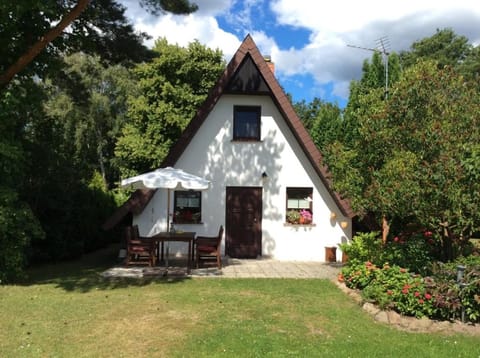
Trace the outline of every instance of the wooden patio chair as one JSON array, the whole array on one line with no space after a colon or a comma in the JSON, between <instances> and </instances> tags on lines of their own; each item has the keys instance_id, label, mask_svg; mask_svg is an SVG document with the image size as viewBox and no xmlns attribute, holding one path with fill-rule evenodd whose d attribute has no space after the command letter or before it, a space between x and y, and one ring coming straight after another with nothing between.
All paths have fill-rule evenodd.
<instances>
[{"instance_id":1,"label":"wooden patio chair","mask_svg":"<svg viewBox=\"0 0 480 358\"><path fill-rule=\"evenodd\" d=\"M222 269L221 254L221 242L223 235L223 226L220 226L218 236L212 237L200 236L196 237L195 242L195 260L196 266L198 269L200 261L216 261L217 269Z\"/></svg>"},{"instance_id":2,"label":"wooden patio chair","mask_svg":"<svg viewBox=\"0 0 480 358\"><path fill-rule=\"evenodd\" d=\"M126 265L137 264L146 264L150 266L154 266L156 257L155 256L155 245L154 241L148 238L142 237L139 236L139 231L137 225L133 226L129 226L125 228L125 235L127 248Z\"/></svg>"}]
</instances>

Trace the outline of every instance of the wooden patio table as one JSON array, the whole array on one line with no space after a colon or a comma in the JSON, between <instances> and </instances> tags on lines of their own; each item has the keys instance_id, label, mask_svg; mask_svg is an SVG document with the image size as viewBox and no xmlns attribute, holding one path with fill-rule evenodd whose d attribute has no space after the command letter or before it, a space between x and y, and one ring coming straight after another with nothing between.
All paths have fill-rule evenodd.
<instances>
[{"instance_id":1,"label":"wooden patio table","mask_svg":"<svg viewBox=\"0 0 480 358\"><path fill-rule=\"evenodd\" d=\"M188 242L187 270L189 274L191 269L191 264L193 260L193 242L195 238L196 232L189 232L177 231L175 232L161 232L156 234L151 237L152 240L154 240L157 247L157 258L163 261L164 251L164 242ZM168 256L167 256L166 260L166 264L168 267ZM161 244L161 251L160 248L160 242ZM167 251L167 255L168 255L168 250Z\"/></svg>"}]
</instances>

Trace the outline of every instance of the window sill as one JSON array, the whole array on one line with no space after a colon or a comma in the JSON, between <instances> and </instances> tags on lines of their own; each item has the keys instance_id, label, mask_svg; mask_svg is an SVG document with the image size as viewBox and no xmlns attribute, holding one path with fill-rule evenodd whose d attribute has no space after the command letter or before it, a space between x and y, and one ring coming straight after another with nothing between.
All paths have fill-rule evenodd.
<instances>
[{"instance_id":1,"label":"window sill","mask_svg":"<svg viewBox=\"0 0 480 358\"><path fill-rule=\"evenodd\" d=\"M315 223L305 224L297 224L287 223L282 224L286 227L316 227L316 224Z\"/></svg>"},{"instance_id":2,"label":"window sill","mask_svg":"<svg viewBox=\"0 0 480 358\"><path fill-rule=\"evenodd\" d=\"M174 222L174 225L204 225L204 222L188 222L182 221L184 222Z\"/></svg>"},{"instance_id":3,"label":"window sill","mask_svg":"<svg viewBox=\"0 0 480 358\"><path fill-rule=\"evenodd\" d=\"M234 143L246 143L244 142L250 143L254 143L258 142L259 143L264 142L260 139L253 138L249 139L232 139L231 142Z\"/></svg>"}]
</instances>

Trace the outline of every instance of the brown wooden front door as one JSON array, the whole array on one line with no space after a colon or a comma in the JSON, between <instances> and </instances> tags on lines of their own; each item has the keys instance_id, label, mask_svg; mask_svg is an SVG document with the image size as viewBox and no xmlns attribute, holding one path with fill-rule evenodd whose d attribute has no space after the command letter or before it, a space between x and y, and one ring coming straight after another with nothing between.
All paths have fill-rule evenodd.
<instances>
[{"instance_id":1,"label":"brown wooden front door","mask_svg":"<svg viewBox=\"0 0 480 358\"><path fill-rule=\"evenodd\" d=\"M256 258L263 253L261 251L262 229L261 225L262 219L262 187L227 187L226 192L226 255L235 258Z\"/></svg>"}]
</instances>

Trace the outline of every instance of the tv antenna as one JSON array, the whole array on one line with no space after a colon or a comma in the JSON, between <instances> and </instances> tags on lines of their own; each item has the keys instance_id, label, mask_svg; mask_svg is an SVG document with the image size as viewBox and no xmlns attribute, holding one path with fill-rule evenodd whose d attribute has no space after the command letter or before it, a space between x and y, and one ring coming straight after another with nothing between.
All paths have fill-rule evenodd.
<instances>
[{"instance_id":1,"label":"tv antenna","mask_svg":"<svg viewBox=\"0 0 480 358\"><path fill-rule=\"evenodd\" d=\"M390 52L389 53L390 46L390 42L387 35L376 40L377 48L370 48L353 45L347 44L348 47L350 47L369 51L376 52L381 54L384 62L385 72L385 99L389 98L388 97L388 60Z\"/></svg>"}]
</instances>

